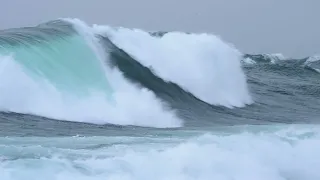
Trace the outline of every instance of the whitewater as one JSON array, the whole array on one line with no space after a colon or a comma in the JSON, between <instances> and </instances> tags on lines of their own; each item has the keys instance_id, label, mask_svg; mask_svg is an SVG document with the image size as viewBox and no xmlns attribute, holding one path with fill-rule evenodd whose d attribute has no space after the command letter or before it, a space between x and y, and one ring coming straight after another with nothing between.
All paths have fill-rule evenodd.
<instances>
[{"instance_id":1,"label":"whitewater","mask_svg":"<svg viewBox=\"0 0 320 180\"><path fill-rule=\"evenodd\" d=\"M320 57L315 55L300 59L288 58L280 54L248 54L241 52L234 46L215 35L207 33L163 32L148 32L141 29L134 29L104 25L89 25L79 19L66 18L51 21L30 27L0 30L0 179L6 180L45 179L56 180L79 179L88 180L109 179L138 180L157 179L191 180L196 179L241 180L245 179L278 180L315 180L320 178L320 174L317 168L320 164L320 159L317 154L320 149L320 130L318 125L320 101L319 68Z\"/></svg>"}]
</instances>

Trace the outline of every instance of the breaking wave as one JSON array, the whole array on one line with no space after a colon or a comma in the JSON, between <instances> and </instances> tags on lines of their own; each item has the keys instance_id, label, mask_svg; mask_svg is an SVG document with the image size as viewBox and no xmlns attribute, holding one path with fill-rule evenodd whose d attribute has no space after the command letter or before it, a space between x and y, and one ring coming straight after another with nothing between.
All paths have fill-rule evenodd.
<instances>
[{"instance_id":1,"label":"breaking wave","mask_svg":"<svg viewBox=\"0 0 320 180\"><path fill-rule=\"evenodd\" d=\"M103 124L111 124L158 127L178 127L183 126L183 118L174 105L167 99L161 97L160 89L168 89L167 94L174 96L170 89L185 95L184 99L180 99L181 102L188 101L188 98L215 106L232 107L242 107L253 102L248 89L245 75L242 70L240 62L242 54L236 49L215 36L207 34L189 34L178 32L165 33L160 36L153 35L147 32L122 28L117 29L106 26L98 26L90 27L78 19L63 19L46 23L33 27L4 30L0 32L0 107L2 111L37 115L55 119ZM155 77L150 84L162 84L162 86L144 86L143 80L137 83L130 80L139 73L145 74L149 72ZM133 67L120 66L130 60L140 67L139 72Z\"/></svg>"}]
</instances>

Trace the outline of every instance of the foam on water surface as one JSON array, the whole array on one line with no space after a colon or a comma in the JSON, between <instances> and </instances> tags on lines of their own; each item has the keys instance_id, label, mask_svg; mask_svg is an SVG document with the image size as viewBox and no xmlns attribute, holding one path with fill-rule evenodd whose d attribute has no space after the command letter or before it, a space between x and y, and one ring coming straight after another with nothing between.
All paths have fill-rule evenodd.
<instances>
[{"instance_id":1,"label":"foam on water surface","mask_svg":"<svg viewBox=\"0 0 320 180\"><path fill-rule=\"evenodd\" d=\"M0 163L0 171L3 180L45 179L66 180L71 178L92 180L99 179L112 179L143 180L154 179L158 180L171 179L191 180L199 179L204 180L208 179L226 180L230 179L239 180L254 180L258 179L265 180L306 180L315 180L320 178L320 174L317 168L320 164L320 158L317 154L320 149L320 143L319 128L302 128L298 126L278 128L271 131L260 131L255 133L251 131L225 134L208 133L198 136L192 136L187 138L179 137L179 131L171 141L165 137L89 137L49 138L44 141L34 139L27 140L23 143L18 143L24 138L13 138L7 139L1 138L2 155ZM18 152L23 148L25 155Z\"/></svg>"}]
</instances>

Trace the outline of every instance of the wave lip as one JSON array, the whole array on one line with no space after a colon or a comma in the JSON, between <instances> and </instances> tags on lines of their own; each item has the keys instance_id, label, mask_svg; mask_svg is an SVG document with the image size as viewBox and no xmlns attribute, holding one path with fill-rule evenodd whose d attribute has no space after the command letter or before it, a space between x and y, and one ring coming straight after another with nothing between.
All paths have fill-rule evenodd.
<instances>
[{"instance_id":1,"label":"wave lip","mask_svg":"<svg viewBox=\"0 0 320 180\"><path fill-rule=\"evenodd\" d=\"M248 89L245 76L241 68L240 60L242 55L238 50L232 47L214 35L204 34L188 34L180 32L174 32L162 33L161 36L153 36L149 33L138 29L133 30L124 28L119 28L115 29L107 26L96 26L94 28L96 32L108 38L117 46L132 56L136 60L145 66L149 68L165 81L175 83L201 100L213 105L219 105L231 108L234 107L242 107L253 102Z\"/></svg>"}]
</instances>

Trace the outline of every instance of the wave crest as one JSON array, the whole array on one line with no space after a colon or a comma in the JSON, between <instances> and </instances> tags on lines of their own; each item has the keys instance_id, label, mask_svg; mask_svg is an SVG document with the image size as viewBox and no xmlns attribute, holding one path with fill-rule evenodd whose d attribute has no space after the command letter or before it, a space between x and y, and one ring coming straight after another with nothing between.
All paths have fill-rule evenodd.
<instances>
[{"instance_id":1,"label":"wave crest","mask_svg":"<svg viewBox=\"0 0 320 180\"><path fill-rule=\"evenodd\" d=\"M157 35L153 36L149 33L138 29L133 30L124 28L113 28L105 26L94 26L96 32L108 38L117 46L129 54L146 67L150 68L156 74L164 80L168 82L172 82L177 84L185 90L191 93L199 99L213 105L219 105L231 108L234 107L242 107L253 102L248 89L245 76L241 67L240 60L242 54L236 49L232 47L214 35L204 34L189 34L178 32L161 33L161 37Z\"/></svg>"}]
</instances>

